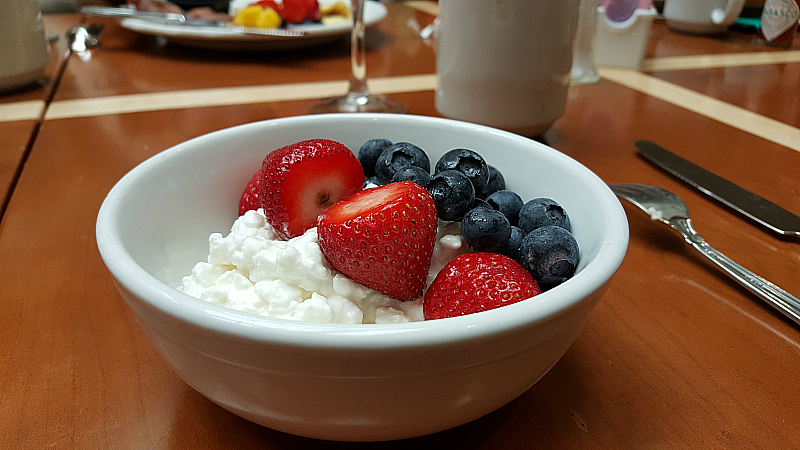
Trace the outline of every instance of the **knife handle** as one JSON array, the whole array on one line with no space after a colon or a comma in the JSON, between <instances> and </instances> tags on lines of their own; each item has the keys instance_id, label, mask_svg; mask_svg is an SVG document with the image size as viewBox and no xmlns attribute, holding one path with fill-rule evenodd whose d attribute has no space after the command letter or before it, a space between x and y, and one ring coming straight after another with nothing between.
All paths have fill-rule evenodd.
<instances>
[{"instance_id":1,"label":"knife handle","mask_svg":"<svg viewBox=\"0 0 800 450\"><path fill-rule=\"evenodd\" d=\"M720 268L727 274L741 285L799 325L800 325L800 300L774 284L743 267L711 246L700 236L694 230L689 219L676 218L669 221L669 224L683 235L686 241Z\"/></svg>"},{"instance_id":2,"label":"knife handle","mask_svg":"<svg viewBox=\"0 0 800 450\"><path fill-rule=\"evenodd\" d=\"M80 9L81 14L89 16L125 18L131 18L154 19L163 20L173 22L182 23L187 21L186 17L182 14L178 13L172 13L149 11L139 11L133 8L117 7L89 6L85 6Z\"/></svg>"}]
</instances>

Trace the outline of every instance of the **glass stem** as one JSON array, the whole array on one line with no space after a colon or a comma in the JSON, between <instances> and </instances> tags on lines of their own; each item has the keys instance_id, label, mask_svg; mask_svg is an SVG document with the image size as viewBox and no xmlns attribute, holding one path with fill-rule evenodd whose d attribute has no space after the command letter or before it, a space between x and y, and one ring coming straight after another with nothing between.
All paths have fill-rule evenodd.
<instances>
[{"instance_id":1,"label":"glass stem","mask_svg":"<svg viewBox=\"0 0 800 450\"><path fill-rule=\"evenodd\" d=\"M352 4L353 26L351 38L351 67L350 84L348 97L354 101L361 98L365 98L369 96L370 92L367 85L366 72L365 47L365 29L363 21L364 0L352 0Z\"/></svg>"}]
</instances>

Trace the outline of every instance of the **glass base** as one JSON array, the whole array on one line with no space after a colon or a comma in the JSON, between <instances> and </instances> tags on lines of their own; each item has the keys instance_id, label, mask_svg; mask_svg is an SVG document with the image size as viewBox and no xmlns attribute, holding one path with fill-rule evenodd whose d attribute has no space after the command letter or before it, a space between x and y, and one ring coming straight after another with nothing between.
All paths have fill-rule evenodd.
<instances>
[{"instance_id":1,"label":"glass base","mask_svg":"<svg viewBox=\"0 0 800 450\"><path fill-rule=\"evenodd\" d=\"M597 83L599 80L599 76L597 71L595 67L579 67L573 66L571 74L570 85L581 85Z\"/></svg>"},{"instance_id":2,"label":"glass base","mask_svg":"<svg viewBox=\"0 0 800 450\"><path fill-rule=\"evenodd\" d=\"M336 113L373 112L398 113L408 113L408 107L402 102L386 97L379 95L356 96L348 95L323 100L314 104L310 108L311 114Z\"/></svg>"}]
</instances>

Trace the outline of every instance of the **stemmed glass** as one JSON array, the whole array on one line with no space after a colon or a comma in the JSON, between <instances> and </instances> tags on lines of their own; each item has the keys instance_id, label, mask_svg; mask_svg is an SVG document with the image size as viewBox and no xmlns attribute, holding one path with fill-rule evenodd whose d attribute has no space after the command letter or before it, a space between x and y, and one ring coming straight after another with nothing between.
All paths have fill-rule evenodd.
<instances>
[{"instance_id":1,"label":"stemmed glass","mask_svg":"<svg viewBox=\"0 0 800 450\"><path fill-rule=\"evenodd\" d=\"M310 109L310 113L365 112L378 112L405 113L409 110L404 103L381 95L372 94L367 86L365 51L365 29L363 21L364 0L352 0L353 25L351 39L351 70L348 94L341 96L322 100L312 105Z\"/></svg>"}]
</instances>

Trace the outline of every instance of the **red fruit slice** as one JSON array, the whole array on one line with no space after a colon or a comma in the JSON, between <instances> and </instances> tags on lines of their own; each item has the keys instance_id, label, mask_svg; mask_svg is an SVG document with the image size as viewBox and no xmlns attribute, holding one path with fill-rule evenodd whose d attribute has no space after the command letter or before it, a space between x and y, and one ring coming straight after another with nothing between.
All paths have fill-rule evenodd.
<instances>
[{"instance_id":1,"label":"red fruit slice","mask_svg":"<svg viewBox=\"0 0 800 450\"><path fill-rule=\"evenodd\" d=\"M319 22L321 19L321 13L318 2L317 0L305 0L306 5L306 9L305 20L313 22Z\"/></svg>"},{"instance_id":2,"label":"red fruit slice","mask_svg":"<svg viewBox=\"0 0 800 450\"><path fill-rule=\"evenodd\" d=\"M261 207L261 203L259 193L259 185L261 178L261 168L259 168L247 184L243 192L239 202L239 216L250 210L256 210Z\"/></svg>"},{"instance_id":3,"label":"red fruit slice","mask_svg":"<svg viewBox=\"0 0 800 450\"><path fill-rule=\"evenodd\" d=\"M421 295L430 265L437 226L437 216L433 199L425 189L410 181L390 184L359 192L331 207L320 216L318 227L319 244L329 263L336 269L350 278L385 295L401 300L411 300Z\"/></svg>"},{"instance_id":4,"label":"red fruit slice","mask_svg":"<svg viewBox=\"0 0 800 450\"><path fill-rule=\"evenodd\" d=\"M495 253L478 252L462 254L455 258L442 269L426 293L423 305L423 312L426 320L452 317L484 311L510 304L538 295L541 291L538 285L529 272L511 258Z\"/></svg>"},{"instance_id":5,"label":"red fruit slice","mask_svg":"<svg viewBox=\"0 0 800 450\"><path fill-rule=\"evenodd\" d=\"M254 4L264 9L271 8L276 12L282 17L283 13L283 8L277 4L274 0L260 0Z\"/></svg>"},{"instance_id":6,"label":"red fruit slice","mask_svg":"<svg viewBox=\"0 0 800 450\"><path fill-rule=\"evenodd\" d=\"M283 18L287 23L296 24L300 24L306 19L307 13L307 4L306 0L283 0Z\"/></svg>"},{"instance_id":7,"label":"red fruit slice","mask_svg":"<svg viewBox=\"0 0 800 450\"><path fill-rule=\"evenodd\" d=\"M325 139L314 139L296 143L274 151L267 156L262 165L262 178L259 187L261 203L268 221L282 239L288 239L301 235L310 228L316 226L319 214L339 200L348 197L363 188L364 176L360 162L348 148L339 142Z\"/></svg>"}]
</instances>

